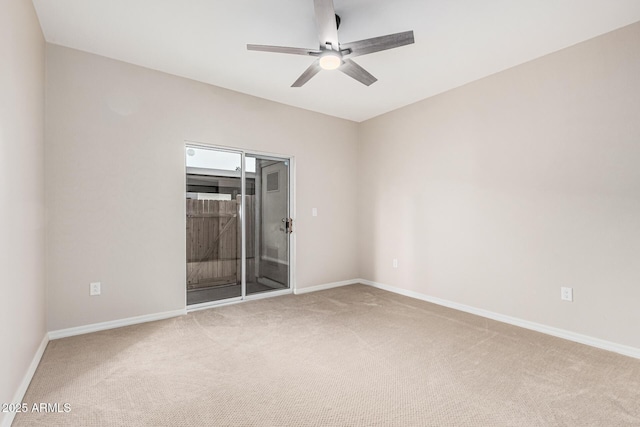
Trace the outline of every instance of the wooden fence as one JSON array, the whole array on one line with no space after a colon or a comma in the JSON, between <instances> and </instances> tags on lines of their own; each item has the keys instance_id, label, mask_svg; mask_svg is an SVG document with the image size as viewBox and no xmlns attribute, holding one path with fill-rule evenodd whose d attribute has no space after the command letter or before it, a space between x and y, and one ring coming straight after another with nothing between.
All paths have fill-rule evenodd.
<instances>
[{"instance_id":1,"label":"wooden fence","mask_svg":"<svg viewBox=\"0 0 640 427\"><path fill-rule=\"evenodd\" d=\"M194 289L240 283L241 279L241 234L240 211L240 196L235 200L198 200L186 199L187 229L187 289ZM251 277L253 269L254 245L254 196L246 196L246 204L247 258L247 277Z\"/></svg>"}]
</instances>

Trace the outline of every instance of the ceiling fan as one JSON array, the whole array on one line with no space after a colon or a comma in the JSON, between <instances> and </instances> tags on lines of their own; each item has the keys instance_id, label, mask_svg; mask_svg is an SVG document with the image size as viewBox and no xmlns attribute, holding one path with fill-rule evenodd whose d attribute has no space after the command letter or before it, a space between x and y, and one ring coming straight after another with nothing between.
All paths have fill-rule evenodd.
<instances>
[{"instance_id":1,"label":"ceiling fan","mask_svg":"<svg viewBox=\"0 0 640 427\"><path fill-rule=\"evenodd\" d=\"M322 70L338 70L367 86L372 84L378 80L350 58L394 48L414 43L413 31L407 31L343 44L339 44L337 31L340 24L340 17L335 12L332 0L314 0L315 15L320 44L319 49L313 49L247 44L247 50L312 56L317 58L292 85L292 87L301 87Z\"/></svg>"}]
</instances>

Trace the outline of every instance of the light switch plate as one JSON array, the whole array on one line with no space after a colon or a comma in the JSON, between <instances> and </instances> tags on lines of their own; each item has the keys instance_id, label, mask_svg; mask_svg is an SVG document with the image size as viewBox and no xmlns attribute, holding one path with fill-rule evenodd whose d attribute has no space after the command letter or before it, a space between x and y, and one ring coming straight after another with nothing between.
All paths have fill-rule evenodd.
<instances>
[{"instance_id":1,"label":"light switch plate","mask_svg":"<svg viewBox=\"0 0 640 427\"><path fill-rule=\"evenodd\" d=\"M90 284L90 296L96 296L101 294L101 283L99 282L93 282L91 283Z\"/></svg>"}]
</instances>

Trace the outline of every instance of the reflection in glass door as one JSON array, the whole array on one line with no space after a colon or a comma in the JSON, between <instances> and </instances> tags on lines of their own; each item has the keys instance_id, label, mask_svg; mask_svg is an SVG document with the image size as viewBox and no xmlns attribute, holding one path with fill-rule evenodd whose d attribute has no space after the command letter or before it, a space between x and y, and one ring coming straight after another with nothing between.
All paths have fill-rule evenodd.
<instances>
[{"instance_id":1,"label":"reflection in glass door","mask_svg":"<svg viewBox=\"0 0 640 427\"><path fill-rule=\"evenodd\" d=\"M238 151L216 149L194 145L186 147L186 267L187 305L192 306L218 301L239 300L255 294L276 291L287 291L290 287L290 234L292 230L292 221L289 214L290 208L289 160L243 153Z\"/></svg>"},{"instance_id":2,"label":"reflection in glass door","mask_svg":"<svg viewBox=\"0 0 640 427\"><path fill-rule=\"evenodd\" d=\"M289 215L289 160L247 154L246 158L248 171L250 164L253 168L254 190L254 195L247 193L246 200L246 212L247 248L246 255L247 277L247 294L252 294L289 288L289 268L290 262L289 235L292 231L292 221Z\"/></svg>"}]
</instances>

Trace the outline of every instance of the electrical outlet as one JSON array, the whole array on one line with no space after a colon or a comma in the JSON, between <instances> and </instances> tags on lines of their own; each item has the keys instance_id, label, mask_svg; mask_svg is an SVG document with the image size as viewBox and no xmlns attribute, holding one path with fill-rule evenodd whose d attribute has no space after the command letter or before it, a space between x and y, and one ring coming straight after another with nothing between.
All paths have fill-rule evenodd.
<instances>
[{"instance_id":1,"label":"electrical outlet","mask_svg":"<svg viewBox=\"0 0 640 427\"><path fill-rule=\"evenodd\" d=\"M398 268L398 259L393 259L393 268Z\"/></svg>"},{"instance_id":2,"label":"electrical outlet","mask_svg":"<svg viewBox=\"0 0 640 427\"><path fill-rule=\"evenodd\" d=\"M90 296L96 296L101 294L101 283L99 282L93 282L91 283L90 284Z\"/></svg>"},{"instance_id":3,"label":"electrical outlet","mask_svg":"<svg viewBox=\"0 0 640 427\"><path fill-rule=\"evenodd\" d=\"M573 302L573 289L569 287L561 287L561 300Z\"/></svg>"},{"instance_id":4,"label":"electrical outlet","mask_svg":"<svg viewBox=\"0 0 640 427\"><path fill-rule=\"evenodd\" d=\"M317 208L312 208L312 215L313 217L317 217L318 216L318 212Z\"/></svg>"}]
</instances>

